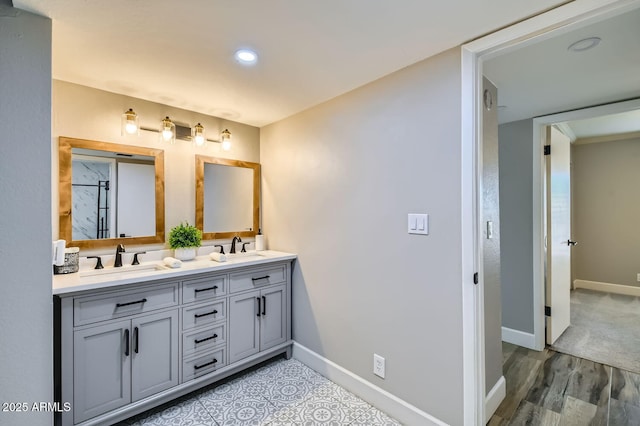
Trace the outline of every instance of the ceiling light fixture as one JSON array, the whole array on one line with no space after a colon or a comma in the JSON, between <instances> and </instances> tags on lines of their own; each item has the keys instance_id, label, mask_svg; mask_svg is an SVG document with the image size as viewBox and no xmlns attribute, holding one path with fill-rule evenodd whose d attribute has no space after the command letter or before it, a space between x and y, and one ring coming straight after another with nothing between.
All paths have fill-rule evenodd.
<instances>
[{"instance_id":1,"label":"ceiling light fixture","mask_svg":"<svg viewBox=\"0 0 640 426\"><path fill-rule=\"evenodd\" d=\"M601 37L589 37L577 41L571 44L568 48L569 51L576 52L582 52L593 48L597 46L601 41Z\"/></svg>"},{"instance_id":2,"label":"ceiling light fixture","mask_svg":"<svg viewBox=\"0 0 640 426\"><path fill-rule=\"evenodd\" d=\"M235 52L235 59L240 63L246 65L252 65L256 63L258 58L257 54L253 50L245 49L240 49Z\"/></svg>"},{"instance_id":3,"label":"ceiling light fixture","mask_svg":"<svg viewBox=\"0 0 640 426\"><path fill-rule=\"evenodd\" d=\"M139 135L138 115L130 108L122 114L121 119L121 136L130 135Z\"/></svg>"}]
</instances>

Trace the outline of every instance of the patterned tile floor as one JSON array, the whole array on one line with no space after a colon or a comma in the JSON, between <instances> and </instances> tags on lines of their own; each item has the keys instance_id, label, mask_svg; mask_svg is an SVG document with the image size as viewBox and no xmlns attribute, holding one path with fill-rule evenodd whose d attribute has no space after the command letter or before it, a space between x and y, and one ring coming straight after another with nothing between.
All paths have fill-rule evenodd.
<instances>
[{"instance_id":1,"label":"patterned tile floor","mask_svg":"<svg viewBox=\"0 0 640 426\"><path fill-rule=\"evenodd\" d=\"M122 426L157 426L164 425L179 426L266 425L273 426L288 425L332 425L336 426L345 425L363 426L400 425L397 421L294 359L287 360L278 358L244 374L200 390L175 401L122 422Z\"/></svg>"}]
</instances>

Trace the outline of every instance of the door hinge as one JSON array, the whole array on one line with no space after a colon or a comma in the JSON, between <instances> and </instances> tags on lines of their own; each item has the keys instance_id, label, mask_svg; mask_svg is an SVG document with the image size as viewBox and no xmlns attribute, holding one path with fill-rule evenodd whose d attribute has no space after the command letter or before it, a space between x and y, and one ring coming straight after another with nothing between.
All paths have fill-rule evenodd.
<instances>
[{"instance_id":1,"label":"door hinge","mask_svg":"<svg viewBox=\"0 0 640 426\"><path fill-rule=\"evenodd\" d=\"M545 316L550 317L551 315L551 307L549 306L545 306Z\"/></svg>"},{"instance_id":2,"label":"door hinge","mask_svg":"<svg viewBox=\"0 0 640 426\"><path fill-rule=\"evenodd\" d=\"M479 282L479 276L477 272L475 274L474 272L473 278L473 282L474 284L478 284Z\"/></svg>"},{"instance_id":3,"label":"door hinge","mask_svg":"<svg viewBox=\"0 0 640 426\"><path fill-rule=\"evenodd\" d=\"M551 151L551 146L549 145L545 145L544 148L544 155L550 155Z\"/></svg>"}]
</instances>

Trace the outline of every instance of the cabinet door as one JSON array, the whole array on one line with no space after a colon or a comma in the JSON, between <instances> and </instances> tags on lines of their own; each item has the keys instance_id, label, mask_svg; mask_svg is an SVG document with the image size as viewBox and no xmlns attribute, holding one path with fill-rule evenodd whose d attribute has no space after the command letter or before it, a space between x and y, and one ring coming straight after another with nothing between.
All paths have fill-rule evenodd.
<instances>
[{"instance_id":1,"label":"cabinet door","mask_svg":"<svg viewBox=\"0 0 640 426\"><path fill-rule=\"evenodd\" d=\"M179 366L178 351L178 310L159 313L137 318L132 320L131 329L132 335L131 339L132 379L131 383L132 401L136 401L174 386L178 384L178 370Z\"/></svg>"},{"instance_id":2,"label":"cabinet door","mask_svg":"<svg viewBox=\"0 0 640 426\"><path fill-rule=\"evenodd\" d=\"M259 351L259 320L260 312L257 307L260 299L260 291L255 291L250 293L230 297L229 302L229 362L232 363L239 360L256 353Z\"/></svg>"},{"instance_id":3,"label":"cabinet door","mask_svg":"<svg viewBox=\"0 0 640 426\"><path fill-rule=\"evenodd\" d=\"M264 350L286 341L286 313L285 309L286 303L286 285L281 285L270 288L261 290L262 306L262 314L260 318L260 350Z\"/></svg>"},{"instance_id":4,"label":"cabinet door","mask_svg":"<svg viewBox=\"0 0 640 426\"><path fill-rule=\"evenodd\" d=\"M124 320L74 332L74 374L73 378L74 388L74 422L78 423L98 415L128 404L131 400L131 352L129 331L130 321Z\"/></svg>"}]
</instances>

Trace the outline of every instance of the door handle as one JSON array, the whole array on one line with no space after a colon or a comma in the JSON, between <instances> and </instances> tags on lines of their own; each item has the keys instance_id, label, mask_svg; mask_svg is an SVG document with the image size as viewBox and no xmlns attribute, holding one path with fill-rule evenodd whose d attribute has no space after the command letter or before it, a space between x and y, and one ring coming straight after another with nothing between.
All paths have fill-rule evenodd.
<instances>
[{"instance_id":1,"label":"door handle","mask_svg":"<svg viewBox=\"0 0 640 426\"><path fill-rule=\"evenodd\" d=\"M262 314L263 316L266 315L266 297L264 296L262 296Z\"/></svg>"},{"instance_id":2,"label":"door handle","mask_svg":"<svg viewBox=\"0 0 640 426\"><path fill-rule=\"evenodd\" d=\"M569 239L568 241L567 239L567 245L570 246L574 246L578 244L577 241L573 241Z\"/></svg>"},{"instance_id":3,"label":"door handle","mask_svg":"<svg viewBox=\"0 0 640 426\"><path fill-rule=\"evenodd\" d=\"M258 306L257 317L260 317L261 315L261 301L260 297L256 297L257 303L258 301Z\"/></svg>"},{"instance_id":4,"label":"door handle","mask_svg":"<svg viewBox=\"0 0 640 426\"><path fill-rule=\"evenodd\" d=\"M134 351L136 354L139 353L139 331L138 327L135 327L134 330L134 338L135 340Z\"/></svg>"}]
</instances>

